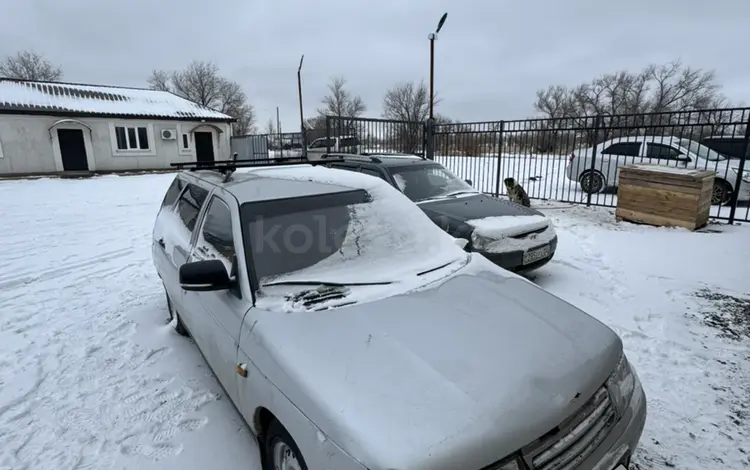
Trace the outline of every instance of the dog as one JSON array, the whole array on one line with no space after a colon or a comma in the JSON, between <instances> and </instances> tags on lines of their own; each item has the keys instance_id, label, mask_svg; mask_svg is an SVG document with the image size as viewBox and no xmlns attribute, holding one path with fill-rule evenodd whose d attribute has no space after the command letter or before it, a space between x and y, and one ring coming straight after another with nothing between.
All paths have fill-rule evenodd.
<instances>
[{"instance_id":1,"label":"dog","mask_svg":"<svg viewBox=\"0 0 750 470\"><path fill-rule=\"evenodd\" d=\"M520 184L516 182L514 178L510 177L504 179L504 182L506 189L507 194L510 201L521 205L526 207L530 207L530 200L527 194L524 189Z\"/></svg>"}]
</instances>

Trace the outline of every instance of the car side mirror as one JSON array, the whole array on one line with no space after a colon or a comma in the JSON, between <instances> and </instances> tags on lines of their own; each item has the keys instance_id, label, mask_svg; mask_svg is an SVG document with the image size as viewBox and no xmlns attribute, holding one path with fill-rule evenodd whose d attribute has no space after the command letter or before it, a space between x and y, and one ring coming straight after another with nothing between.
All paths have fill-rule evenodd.
<instances>
[{"instance_id":1,"label":"car side mirror","mask_svg":"<svg viewBox=\"0 0 750 470\"><path fill-rule=\"evenodd\" d=\"M187 263L181 266L179 270L179 279L182 289L189 291L212 291L228 289L231 285L229 276L223 262L217 259L211 260L204 260Z\"/></svg>"},{"instance_id":2,"label":"car side mirror","mask_svg":"<svg viewBox=\"0 0 750 470\"><path fill-rule=\"evenodd\" d=\"M473 185L473 184L472 180L468 179L465 179L465 182L471 186Z\"/></svg>"},{"instance_id":3,"label":"car side mirror","mask_svg":"<svg viewBox=\"0 0 750 470\"><path fill-rule=\"evenodd\" d=\"M463 238L454 238L454 243L455 241L456 245L463 249L467 246L469 242L467 239Z\"/></svg>"}]
</instances>

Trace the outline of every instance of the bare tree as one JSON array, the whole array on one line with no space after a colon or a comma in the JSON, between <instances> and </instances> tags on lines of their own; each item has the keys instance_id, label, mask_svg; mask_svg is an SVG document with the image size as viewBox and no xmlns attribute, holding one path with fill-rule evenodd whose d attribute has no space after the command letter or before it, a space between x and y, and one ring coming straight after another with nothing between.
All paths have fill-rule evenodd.
<instances>
[{"instance_id":1,"label":"bare tree","mask_svg":"<svg viewBox=\"0 0 750 470\"><path fill-rule=\"evenodd\" d=\"M270 135L272 134L276 134L276 124L273 118L269 118L266 124L265 131L265 133Z\"/></svg>"},{"instance_id":2,"label":"bare tree","mask_svg":"<svg viewBox=\"0 0 750 470\"><path fill-rule=\"evenodd\" d=\"M318 109L318 115L325 116L358 117L362 115L367 109L361 97L352 95L345 87L347 81L342 77L332 77L328 86L329 94L324 97L322 101L323 107Z\"/></svg>"},{"instance_id":3,"label":"bare tree","mask_svg":"<svg viewBox=\"0 0 750 470\"><path fill-rule=\"evenodd\" d=\"M429 110L429 92L423 81L418 84L411 82L398 84L386 92L383 101L382 118L397 121L405 121L409 123L395 124L392 137L394 149L409 153L418 152L421 145L423 128L422 122L428 118ZM440 101L436 98L435 103Z\"/></svg>"},{"instance_id":4,"label":"bare tree","mask_svg":"<svg viewBox=\"0 0 750 470\"><path fill-rule=\"evenodd\" d=\"M191 101L229 115L237 119L233 126L234 135L244 135L255 130L255 113L244 92L238 83L222 77L219 73L218 67L212 62L193 61L184 70L171 72L154 70L148 81L152 90L168 91Z\"/></svg>"},{"instance_id":5,"label":"bare tree","mask_svg":"<svg viewBox=\"0 0 750 470\"><path fill-rule=\"evenodd\" d=\"M681 61L677 60L663 65L649 65L638 73L623 71L603 75L573 88L557 85L538 91L534 106L537 111L550 118L565 118L596 115L597 114L618 115L653 112L655 113L706 109L723 100L714 72L684 66Z\"/></svg>"},{"instance_id":6,"label":"bare tree","mask_svg":"<svg viewBox=\"0 0 750 470\"><path fill-rule=\"evenodd\" d=\"M728 105L726 98L721 93L714 72L684 66L679 59L662 65L650 65L637 73L622 71L606 74L572 88L556 85L538 91L534 108L545 117L558 119L536 125L535 131L545 134L543 139L555 146L571 132L563 130L577 128L576 143L591 145L593 141L603 141L618 135L632 135L645 126L650 126L650 132L675 132L674 125L680 125L679 131L698 135L721 130L722 113L702 111ZM603 123L597 130L593 116L604 116ZM683 128L687 124L700 124L690 129ZM686 113L680 115L672 114L681 111Z\"/></svg>"},{"instance_id":7,"label":"bare tree","mask_svg":"<svg viewBox=\"0 0 750 470\"><path fill-rule=\"evenodd\" d=\"M382 116L387 119L416 122L427 120L429 112L429 93L426 85L422 82L416 84L411 82L396 85L387 91L383 101L383 109ZM436 98L435 102L436 104L440 101Z\"/></svg>"},{"instance_id":8,"label":"bare tree","mask_svg":"<svg viewBox=\"0 0 750 470\"><path fill-rule=\"evenodd\" d=\"M311 130L321 130L326 128L326 124L327 118L323 115L319 115L312 118L306 119L305 124L306 129Z\"/></svg>"},{"instance_id":9,"label":"bare tree","mask_svg":"<svg viewBox=\"0 0 750 470\"><path fill-rule=\"evenodd\" d=\"M0 77L28 80L49 81L58 81L63 77L62 69L43 58L41 55L31 51L22 51L13 56L7 56L0 64Z\"/></svg>"},{"instance_id":10,"label":"bare tree","mask_svg":"<svg viewBox=\"0 0 750 470\"><path fill-rule=\"evenodd\" d=\"M154 70L151 76L147 81L151 89L161 91L166 91L171 92L173 88L171 87L170 82L171 78L171 74L165 71Z\"/></svg>"}]
</instances>

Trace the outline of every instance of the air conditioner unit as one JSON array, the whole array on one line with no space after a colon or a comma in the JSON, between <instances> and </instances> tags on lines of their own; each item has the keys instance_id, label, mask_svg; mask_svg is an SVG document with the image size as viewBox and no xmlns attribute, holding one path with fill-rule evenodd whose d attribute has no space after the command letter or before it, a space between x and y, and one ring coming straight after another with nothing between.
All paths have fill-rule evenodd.
<instances>
[{"instance_id":1,"label":"air conditioner unit","mask_svg":"<svg viewBox=\"0 0 750 470\"><path fill-rule=\"evenodd\" d=\"M170 129L162 129L161 132L161 138L164 140L175 140L177 135L177 134L176 130Z\"/></svg>"}]
</instances>

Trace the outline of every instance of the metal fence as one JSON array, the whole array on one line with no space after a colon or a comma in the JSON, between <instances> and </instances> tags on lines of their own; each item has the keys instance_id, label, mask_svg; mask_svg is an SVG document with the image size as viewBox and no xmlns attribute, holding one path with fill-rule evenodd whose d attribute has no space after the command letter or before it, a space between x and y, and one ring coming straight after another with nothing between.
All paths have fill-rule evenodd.
<instances>
[{"instance_id":1,"label":"metal fence","mask_svg":"<svg viewBox=\"0 0 750 470\"><path fill-rule=\"evenodd\" d=\"M498 196L505 195L504 178L512 177L524 187L531 198L616 208L619 167L628 164L658 164L678 168L709 170L716 173L711 211L713 219L750 221L750 167L748 163L750 132L750 107L691 111L619 115L609 115L446 124L358 118L327 117L327 151L352 151L376 153L414 153L438 161L462 178L471 180L477 189ZM357 136L359 143L357 148L336 149L336 136Z\"/></svg>"},{"instance_id":2,"label":"metal fence","mask_svg":"<svg viewBox=\"0 0 750 470\"><path fill-rule=\"evenodd\" d=\"M420 121L399 121L379 119L328 116L326 122L326 134L327 142L321 146L327 152L387 153L406 153L424 156L426 152L426 132L425 123Z\"/></svg>"},{"instance_id":3,"label":"metal fence","mask_svg":"<svg viewBox=\"0 0 750 470\"><path fill-rule=\"evenodd\" d=\"M231 138L231 150L232 154L237 153L237 158L242 159L247 159L262 160L275 159L298 158L302 156L303 150L308 142L300 131L290 133L266 134L238 136Z\"/></svg>"}]
</instances>

